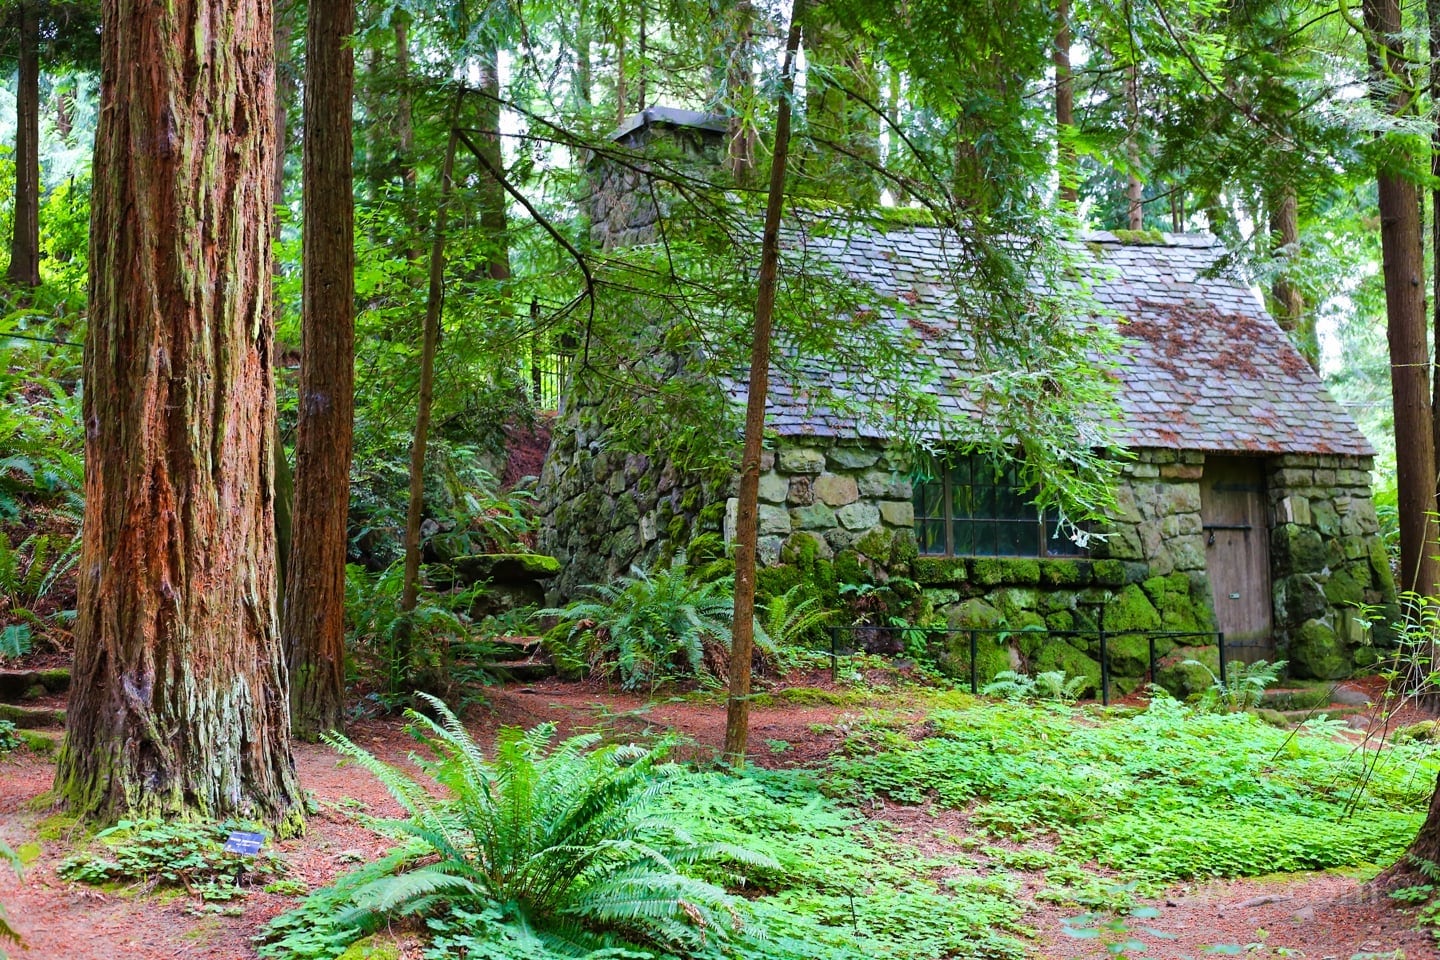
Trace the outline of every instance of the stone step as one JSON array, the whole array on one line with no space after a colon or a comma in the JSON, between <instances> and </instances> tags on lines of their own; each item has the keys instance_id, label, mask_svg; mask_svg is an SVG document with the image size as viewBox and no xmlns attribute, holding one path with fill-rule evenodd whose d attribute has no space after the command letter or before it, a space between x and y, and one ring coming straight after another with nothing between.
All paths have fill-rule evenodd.
<instances>
[{"instance_id":1,"label":"stone step","mask_svg":"<svg viewBox=\"0 0 1440 960\"><path fill-rule=\"evenodd\" d=\"M36 753L48 756L54 755L58 751L64 735L63 729L21 729L17 728L15 734L27 748Z\"/></svg>"},{"instance_id":2,"label":"stone step","mask_svg":"<svg viewBox=\"0 0 1440 960\"><path fill-rule=\"evenodd\" d=\"M28 707L9 704L0 704L0 720L7 720L20 729L63 728L65 724L65 710L57 708Z\"/></svg>"},{"instance_id":3,"label":"stone step","mask_svg":"<svg viewBox=\"0 0 1440 960\"><path fill-rule=\"evenodd\" d=\"M48 694L58 694L68 690L70 683L70 671L64 667L52 669L0 669L0 702L13 703L40 698Z\"/></svg>"},{"instance_id":4,"label":"stone step","mask_svg":"<svg viewBox=\"0 0 1440 960\"><path fill-rule=\"evenodd\" d=\"M553 676L555 672L554 665L547 660L533 659L513 661L495 661L481 664L483 669L507 682L531 682Z\"/></svg>"},{"instance_id":5,"label":"stone step","mask_svg":"<svg viewBox=\"0 0 1440 960\"><path fill-rule=\"evenodd\" d=\"M1305 711L1315 707L1322 707L1331 703L1334 686L1333 682L1312 685L1288 687L1273 687L1265 690L1261 698L1261 707L1283 712L1290 711Z\"/></svg>"}]
</instances>

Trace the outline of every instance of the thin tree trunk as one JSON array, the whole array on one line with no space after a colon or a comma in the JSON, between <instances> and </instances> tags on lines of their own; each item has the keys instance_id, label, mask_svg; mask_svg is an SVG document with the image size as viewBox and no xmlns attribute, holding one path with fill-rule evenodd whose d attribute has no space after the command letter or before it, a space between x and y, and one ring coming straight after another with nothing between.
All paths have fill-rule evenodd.
<instances>
[{"instance_id":1,"label":"thin tree trunk","mask_svg":"<svg viewBox=\"0 0 1440 960\"><path fill-rule=\"evenodd\" d=\"M477 117L479 135L477 144L484 153L484 163L487 169L480 174L479 190L480 222L489 247L487 255L487 271L492 280L507 280L511 275L507 235L507 195L501 182L489 170L504 171L500 132L501 106L497 48L492 40L481 53Z\"/></svg>"},{"instance_id":2,"label":"thin tree trunk","mask_svg":"<svg viewBox=\"0 0 1440 960\"><path fill-rule=\"evenodd\" d=\"M1434 183L1440 185L1440 0L1426 0L1426 8L1430 59L1429 86L1432 121L1430 166ZM1430 305L1432 316L1433 343L1440 344L1440 186L1431 188L1432 293ZM1440 416L1435 416L1435 411L1440 410L1440 363L1434 363L1432 373L1433 377L1431 395L1432 425L1432 443L1435 449L1437 477L1440 477ZM1437 831L1437 844L1440 844L1440 831Z\"/></svg>"},{"instance_id":3,"label":"thin tree trunk","mask_svg":"<svg viewBox=\"0 0 1440 960\"><path fill-rule=\"evenodd\" d=\"M400 610L406 614L414 610L418 601L420 556L420 531L423 515L423 476L434 383L434 364L439 342L444 293L445 241L448 205L452 189L454 159L458 144L458 130L452 117L451 129L441 173L440 199L437 206L430 258L427 306L420 362L420 382L416 426L411 448L409 500L404 548L404 577Z\"/></svg>"},{"instance_id":4,"label":"thin tree trunk","mask_svg":"<svg viewBox=\"0 0 1440 960\"><path fill-rule=\"evenodd\" d=\"M1074 94L1070 52L1072 42L1069 0L1057 0L1056 11L1057 29L1053 59L1055 71L1055 116L1057 136L1057 162L1059 178L1059 200L1065 209L1073 211L1078 202L1076 153L1074 143L1074 121L1073 114Z\"/></svg>"},{"instance_id":5,"label":"thin tree trunk","mask_svg":"<svg viewBox=\"0 0 1440 960\"><path fill-rule=\"evenodd\" d=\"M90 311L84 363L85 500L75 659L66 730L56 775L56 792L75 814L103 822L125 817L242 817L267 820L283 833L300 830L302 802L290 751L286 672L276 618L272 456L275 410L269 289L273 155L273 41L270 0L197 0L188 7L129 0L105 0L102 7L101 97L92 193Z\"/></svg>"},{"instance_id":6,"label":"thin tree trunk","mask_svg":"<svg viewBox=\"0 0 1440 960\"><path fill-rule=\"evenodd\" d=\"M414 155L413 109L411 92L410 57L408 37L408 18L402 14L396 17L394 27L397 71L399 78L395 126L400 165L405 210L414 212L417 187L417 174ZM418 225L413 223L408 233L410 240L407 255L412 262L418 262L423 254Z\"/></svg>"},{"instance_id":7,"label":"thin tree trunk","mask_svg":"<svg viewBox=\"0 0 1440 960\"><path fill-rule=\"evenodd\" d=\"M732 43L728 52L728 69L725 75L725 96L728 102L727 141L727 167L737 183L743 185L748 184L755 171L756 133L750 114L754 94L753 45L754 10L749 0L741 0L732 12L731 19L733 26Z\"/></svg>"},{"instance_id":8,"label":"thin tree trunk","mask_svg":"<svg viewBox=\"0 0 1440 960\"><path fill-rule=\"evenodd\" d=\"M1417 187L1395 165L1388 165L1378 170L1377 181L1397 455L1397 480L1401 554L1400 589L1427 596L1435 594L1440 567L1436 561L1436 473L1427 338L1423 252ZM1363 5L1374 95L1386 111L1397 117L1410 112L1409 83L1395 84L1390 78L1407 76L1401 37L1402 22L1398 0L1366 0Z\"/></svg>"},{"instance_id":9,"label":"thin tree trunk","mask_svg":"<svg viewBox=\"0 0 1440 960\"><path fill-rule=\"evenodd\" d=\"M1126 90L1129 115L1129 129L1125 146L1128 165L1127 176L1127 227L1134 232L1143 229L1144 222L1143 199L1143 185L1139 175L1140 151L1138 136L1139 116L1138 91L1138 65L1132 60L1126 70Z\"/></svg>"},{"instance_id":10,"label":"thin tree trunk","mask_svg":"<svg viewBox=\"0 0 1440 960\"><path fill-rule=\"evenodd\" d=\"M622 5L617 11L614 25L616 53L616 77L615 81L617 125L622 124L627 116L627 102L628 98L626 70L625 30Z\"/></svg>"},{"instance_id":11,"label":"thin tree trunk","mask_svg":"<svg viewBox=\"0 0 1440 960\"><path fill-rule=\"evenodd\" d=\"M747 395L747 408L738 502L735 559L735 588L724 755L732 765L743 765L747 750L754 629L758 527L758 488L768 386L774 304L777 284L780 224L782 215L791 119L791 105L795 88L795 62L800 40L804 0L796 0L786 43L781 94L778 98L775 140L764 224Z\"/></svg>"},{"instance_id":12,"label":"thin tree trunk","mask_svg":"<svg viewBox=\"0 0 1440 960\"><path fill-rule=\"evenodd\" d=\"M342 725L344 702L344 609L354 382L354 276L352 142L353 55L350 40L354 27L354 0L309 3L305 88L302 351L296 449L295 510L306 522L306 535L292 540L283 629L289 658L292 732L299 738L312 741Z\"/></svg>"},{"instance_id":13,"label":"thin tree trunk","mask_svg":"<svg viewBox=\"0 0 1440 960\"><path fill-rule=\"evenodd\" d=\"M1272 285L1271 296L1277 322L1291 337L1292 341L1312 367L1318 369L1318 343L1313 320L1306 312L1303 293L1291 278L1287 258L1287 267L1277 275ZM1286 184L1271 198L1269 216L1272 248L1277 253L1284 251L1287 257L1293 257L1299 245L1298 200L1294 185Z\"/></svg>"},{"instance_id":14,"label":"thin tree trunk","mask_svg":"<svg viewBox=\"0 0 1440 960\"><path fill-rule=\"evenodd\" d=\"M576 58L574 75L575 95L579 107L588 113L591 107L592 83L591 33L589 0L580 0L576 14L575 52Z\"/></svg>"},{"instance_id":15,"label":"thin tree trunk","mask_svg":"<svg viewBox=\"0 0 1440 960\"><path fill-rule=\"evenodd\" d=\"M40 285L39 262L39 170L38 149L39 127L39 33L38 12L34 0L24 0L19 7L19 41L15 163L15 205L8 280L15 284L33 287Z\"/></svg>"}]
</instances>

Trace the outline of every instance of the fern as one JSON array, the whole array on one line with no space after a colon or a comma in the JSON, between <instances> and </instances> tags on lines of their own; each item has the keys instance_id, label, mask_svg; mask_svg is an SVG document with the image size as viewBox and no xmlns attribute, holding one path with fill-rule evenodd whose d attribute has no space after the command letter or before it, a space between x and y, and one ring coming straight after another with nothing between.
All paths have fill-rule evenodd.
<instances>
[{"instance_id":1,"label":"fern","mask_svg":"<svg viewBox=\"0 0 1440 960\"><path fill-rule=\"evenodd\" d=\"M446 910L492 911L566 952L596 948L606 933L682 954L724 941L743 927L741 906L721 888L686 872L710 863L750 864L757 869L776 868L768 857L730 844L698 843L666 819L657 804L682 771L663 762L669 743L650 748L598 744L597 735L578 736L554 745L555 727L547 723L527 732L511 728L500 732L493 758L488 758L453 713L438 699L425 697L435 717L407 711L432 758L412 758L439 793L339 735L328 738L330 744L377 777L410 816L389 826L407 842L390 871L349 887L334 923L357 936L391 917L438 914ZM282 919L277 931L294 930L296 924ZM328 909L340 907L332 898L320 897Z\"/></svg>"},{"instance_id":2,"label":"fern","mask_svg":"<svg viewBox=\"0 0 1440 960\"><path fill-rule=\"evenodd\" d=\"M680 552L669 567L652 572L636 567L613 583L590 587L595 597L578 600L565 607L540 610L538 615L558 617L572 641L590 643L590 662L598 671L618 671L624 690L647 687L651 690L678 676L704 674L706 641L724 641L729 635L733 609L733 579L729 577L697 583L687 571L685 554ZM763 647L772 646L763 630L757 630L757 640Z\"/></svg>"},{"instance_id":3,"label":"fern","mask_svg":"<svg viewBox=\"0 0 1440 960\"><path fill-rule=\"evenodd\" d=\"M1185 660L1184 665L1202 667L1211 677L1212 685L1199 696L1196 707L1204 712L1219 713L1231 713L1258 707L1262 701L1264 691L1276 681L1286 665L1286 661L1278 661L1272 664L1262 660L1247 664L1241 661L1232 661L1227 665L1226 677L1223 682L1207 665L1195 660Z\"/></svg>"}]
</instances>

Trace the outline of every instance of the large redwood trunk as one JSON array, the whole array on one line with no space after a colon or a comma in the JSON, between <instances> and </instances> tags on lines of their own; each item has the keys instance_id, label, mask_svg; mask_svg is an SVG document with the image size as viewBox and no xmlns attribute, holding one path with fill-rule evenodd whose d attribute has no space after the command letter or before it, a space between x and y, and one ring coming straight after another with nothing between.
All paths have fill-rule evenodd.
<instances>
[{"instance_id":1,"label":"large redwood trunk","mask_svg":"<svg viewBox=\"0 0 1440 960\"><path fill-rule=\"evenodd\" d=\"M103 822L124 816L231 815L263 819L288 832L300 828L301 799L290 751L287 687L276 616L272 463L275 407L269 286L273 132L273 44L270 0L103 0L102 94L92 193L90 316L85 355L86 488L74 675L55 789L74 813Z\"/></svg>"},{"instance_id":2,"label":"large redwood trunk","mask_svg":"<svg viewBox=\"0 0 1440 960\"><path fill-rule=\"evenodd\" d=\"M349 44L355 18L353 0L309 4L304 95L302 356L298 399L294 514L304 518L304 536L293 537L285 586L284 631L289 661L292 731L307 741L342 725L344 690L344 588L353 414L354 328L354 272L352 158L353 53Z\"/></svg>"},{"instance_id":3,"label":"large redwood trunk","mask_svg":"<svg viewBox=\"0 0 1440 960\"><path fill-rule=\"evenodd\" d=\"M15 199L10 263L7 276L12 283L33 287L39 285L39 173L38 150L39 124L39 35L38 12L34 1L20 3L18 68Z\"/></svg>"}]
</instances>

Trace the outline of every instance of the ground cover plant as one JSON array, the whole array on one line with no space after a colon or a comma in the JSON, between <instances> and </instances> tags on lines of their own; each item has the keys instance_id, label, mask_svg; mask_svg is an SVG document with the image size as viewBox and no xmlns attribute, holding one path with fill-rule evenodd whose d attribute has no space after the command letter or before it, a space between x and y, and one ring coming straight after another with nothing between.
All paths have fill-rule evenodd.
<instances>
[{"instance_id":1,"label":"ground cover plant","mask_svg":"<svg viewBox=\"0 0 1440 960\"><path fill-rule=\"evenodd\" d=\"M851 756L835 761L829 783L836 793L969 810L972 823L1000 837L1021 840L1048 836L1062 856L1075 862L1094 861L1124 877L1159 883L1193 878L1246 876L1393 861L1405 849L1423 820L1437 765L1429 751L1399 745L1376 753L1334 740L1322 721L1316 732L1275 730L1248 714L1207 714L1159 697L1142 713L1096 721L1063 706L1008 703L968 710L938 710L929 715L926 735L915 741L878 727L851 739Z\"/></svg>"}]
</instances>

